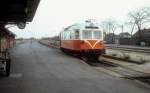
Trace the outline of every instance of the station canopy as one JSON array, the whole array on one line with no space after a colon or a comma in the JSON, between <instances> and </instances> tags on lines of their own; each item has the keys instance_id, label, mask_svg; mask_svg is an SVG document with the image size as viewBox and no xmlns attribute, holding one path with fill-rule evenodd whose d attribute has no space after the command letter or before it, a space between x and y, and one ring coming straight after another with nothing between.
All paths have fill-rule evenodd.
<instances>
[{"instance_id":1,"label":"station canopy","mask_svg":"<svg viewBox=\"0 0 150 93\"><path fill-rule=\"evenodd\" d=\"M40 0L0 0L0 22L2 22L6 24L15 24L19 22L30 22L32 21L36 11L39 4Z\"/></svg>"}]
</instances>

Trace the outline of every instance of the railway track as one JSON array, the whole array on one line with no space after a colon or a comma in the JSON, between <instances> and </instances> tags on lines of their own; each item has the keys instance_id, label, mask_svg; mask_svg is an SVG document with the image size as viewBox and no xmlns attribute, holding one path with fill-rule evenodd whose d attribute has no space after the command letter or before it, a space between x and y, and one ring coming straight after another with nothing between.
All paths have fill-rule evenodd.
<instances>
[{"instance_id":1,"label":"railway track","mask_svg":"<svg viewBox=\"0 0 150 93\"><path fill-rule=\"evenodd\" d=\"M129 51L143 53L150 53L150 48L146 48L138 47L127 47L123 46L125 47L121 46L113 46L105 45L107 49L113 49L118 50Z\"/></svg>"},{"instance_id":2,"label":"railway track","mask_svg":"<svg viewBox=\"0 0 150 93\"><path fill-rule=\"evenodd\" d=\"M141 63L135 61L129 62L129 60L122 60L121 58L121 60L117 58L108 56L104 56L102 60L92 61L85 61L86 59L73 55L71 56L73 56L83 60L85 62L93 68L99 71L101 71L110 75L113 76L121 78L129 79L131 80L140 81L140 83L143 82L141 83L147 86L147 83L149 88L150 82L150 74L148 73L146 73L132 69L127 67L127 66L132 65L141 65ZM41 43L41 44L45 45L49 47L49 45ZM57 47L53 46L56 48L59 48Z\"/></svg>"},{"instance_id":3,"label":"railway track","mask_svg":"<svg viewBox=\"0 0 150 93\"><path fill-rule=\"evenodd\" d=\"M117 77L122 78L133 80L139 81L145 84L146 83L150 85L150 74L148 73L143 72L139 71L129 68L127 67L130 65L139 65L141 64L132 63L124 61L122 61L114 59L107 58L103 57L103 58L100 59L102 60L94 61L86 61L86 63L95 69L99 71L101 71L110 75L113 76Z\"/></svg>"}]
</instances>

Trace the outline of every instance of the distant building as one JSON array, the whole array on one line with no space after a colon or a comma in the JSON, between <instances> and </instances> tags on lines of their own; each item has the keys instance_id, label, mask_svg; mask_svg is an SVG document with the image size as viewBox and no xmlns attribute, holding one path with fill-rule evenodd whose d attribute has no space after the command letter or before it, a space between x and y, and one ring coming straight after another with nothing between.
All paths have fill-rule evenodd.
<instances>
[{"instance_id":1,"label":"distant building","mask_svg":"<svg viewBox=\"0 0 150 93\"><path fill-rule=\"evenodd\" d=\"M145 29L141 30L141 35L141 37L146 38L150 38L150 27L149 29ZM132 36L138 38L139 38L139 34L140 32L138 31Z\"/></svg>"},{"instance_id":2,"label":"distant building","mask_svg":"<svg viewBox=\"0 0 150 93\"><path fill-rule=\"evenodd\" d=\"M124 45L132 45L133 43L132 42L131 35L127 32L123 32L119 34L119 41L118 39L119 43L119 44Z\"/></svg>"},{"instance_id":3,"label":"distant building","mask_svg":"<svg viewBox=\"0 0 150 93\"><path fill-rule=\"evenodd\" d=\"M131 35L127 32L122 32L124 33L120 33L119 36L121 38L131 38Z\"/></svg>"},{"instance_id":4,"label":"distant building","mask_svg":"<svg viewBox=\"0 0 150 93\"><path fill-rule=\"evenodd\" d=\"M108 33L110 34L106 34L104 38L105 42L108 44L114 44L118 42L118 35L116 35L113 33Z\"/></svg>"}]
</instances>

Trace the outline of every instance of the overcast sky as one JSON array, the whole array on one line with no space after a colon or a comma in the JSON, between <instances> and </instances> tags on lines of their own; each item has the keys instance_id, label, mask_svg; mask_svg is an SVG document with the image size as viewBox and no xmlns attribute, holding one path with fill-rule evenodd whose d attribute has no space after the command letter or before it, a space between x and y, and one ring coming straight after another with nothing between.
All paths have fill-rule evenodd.
<instances>
[{"instance_id":1,"label":"overcast sky","mask_svg":"<svg viewBox=\"0 0 150 93\"><path fill-rule=\"evenodd\" d=\"M22 37L26 38L30 37L34 37L38 38L43 37L50 37L58 34L62 29L63 28L74 23L86 20L87 19L92 18L102 21L109 18L113 18L120 21L121 20L122 21L126 20L127 13L132 10L141 7L145 7L145 6L149 7L150 5L150 0L41 0L40 4L38 8L35 16L33 22L28 25L27 25L26 29L22 30L20 30L16 27L11 28L11 32L12 30L17 36L18 37Z\"/></svg>"}]
</instances>

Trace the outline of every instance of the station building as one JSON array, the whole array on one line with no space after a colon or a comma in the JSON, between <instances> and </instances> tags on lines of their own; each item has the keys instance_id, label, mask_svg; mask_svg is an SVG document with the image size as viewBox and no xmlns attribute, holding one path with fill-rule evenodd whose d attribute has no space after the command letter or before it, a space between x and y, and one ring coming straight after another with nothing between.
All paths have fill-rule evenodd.
<instances>
[{"instance_id":1,"label":"station building","mask_svg":"<svg viewBox=\"0 0 150 93\"><path fill-rule=\"evenodd\" d=\"M10 31L6 28L2 26L0 28L0 50L1 52L5 51L14 46L15 42L15 34Z\"/></svg>"}]
</instances>

